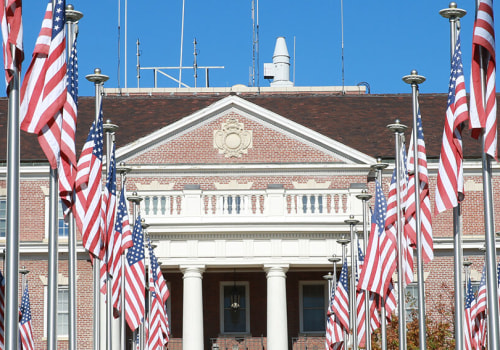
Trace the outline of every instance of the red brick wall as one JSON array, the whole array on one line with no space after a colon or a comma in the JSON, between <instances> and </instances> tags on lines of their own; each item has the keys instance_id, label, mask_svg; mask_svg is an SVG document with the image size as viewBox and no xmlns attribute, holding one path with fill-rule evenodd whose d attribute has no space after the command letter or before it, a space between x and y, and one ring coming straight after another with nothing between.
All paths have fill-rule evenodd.
<instances>
[{"instance_id":1,"label":"red brick wall","mask_svg":"<svg viewBox=\"0 0 500 350\"><path fill-rule=\"evenodd\" d=\"M184 134L131 160L130 163L145 164L171 163L175 164L212 163L245 163L280 162L338 162L339 160L309 145L264 126L264 125L234 113L229 113L221 117ZM231 117L238 119L239 123L244 123L244 130L251 130L253 134L253 147L248 150L248 154L243 154L241 158L233 157L227 158L216 149L213 144L213 135L215 130L221 130L221 126Z\"/></svg>"},{"instance_id":2,"label":"red brick wall","mask_svg":"<svg viewBox=\"0 0 500 350\"><path fill-rule=\"evenodd\" d=\"M28 284L32 317L33 335L35 342L35 348L40 350L47 349L47 340L44 332L46 321L44 291L45 286L40 277L48 278L48 264L45 256L27 256L20 259L19 264L20 268L24 267L30 272L25 276ZM78 260L77 265L77 308L76 312L77 316L77 347L81 349L91 349L93 345L93 314L92 310L93 300L93 296L92 269L89 262L84 260ZM67 278L68 276L68 263L66 258L60 258L58 266L58 272ZM58 349L68 349L68 341L61 338L58 342ZM19 281L19 303L21 303L22 278L20 274ZM1 271L4 271L4 264L2 263ZM60 287L67 288L67 284Z\"/></svg>"}]
</instances>

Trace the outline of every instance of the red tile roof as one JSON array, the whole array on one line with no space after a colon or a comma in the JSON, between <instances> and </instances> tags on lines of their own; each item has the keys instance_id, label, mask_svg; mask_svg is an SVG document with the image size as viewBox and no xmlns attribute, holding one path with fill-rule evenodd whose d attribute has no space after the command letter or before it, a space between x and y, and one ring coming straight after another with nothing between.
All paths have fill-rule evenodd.
<instances>
[{"instance_id":1,"label":"red tile roof","mask_svg":"<svg viewBox=\"0 0 500 350\"><path fill-rule=\"evenodd\" d=\"M382 95L351 95L303 94L242 94L240 97L307 127L324 135L374 157L380 156L387 159L394 158L394 145L393 136L386 126L398 119L412 129L412 103L410 94ZM219 93L219 95L198 95L106 96L103 101L104 118L119 126L117 141L118 148L163 127L171 124L227 96ZM420 94L419 101L422 114L425 137L429 158L439 158L446 106L447 94ZM81 150L95 113L95 98L82 96L79 100L79 110L77 136L77 154ZM47 162L34 135L21 132L21 162ZM1 98L0 106L0 162L5 162L7 139L7 98ZM467 129L464 133L464 153L467 158L480 158L480 142L470 139Z\"/></svg>"}]
</instances>

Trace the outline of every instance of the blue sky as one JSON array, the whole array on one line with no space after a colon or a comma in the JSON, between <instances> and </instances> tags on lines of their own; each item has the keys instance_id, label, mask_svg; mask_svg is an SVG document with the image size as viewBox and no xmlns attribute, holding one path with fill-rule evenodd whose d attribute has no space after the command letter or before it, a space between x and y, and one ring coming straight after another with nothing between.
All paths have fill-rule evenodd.
<instances>
[{"instance_id":1,"label":"blue sky","mask_svg":"<svg viewBox=\"0 0 500 350\"><path fill-rule=\"evenodd\" d=\"M422 93L447 93L450 53L450 22L439 15L439 10L448 7L450 1L422 0L417 1L403 0L376 1L370 0L344 1L344 49L345 85L355 85L361 82L369 82L372 94L397 93L409 93L412 89L400 79L415 69L428 80L419 87ZM263 79L263 63L271 62L276 38L284 35L291 56L293 56L295 38L295 85L300 86L342 85L341 44L341 0L259 0L259 36L260 86L269 86L269 82ZM185 0L183 66L193 66L193 39L198 41L198 66L225 66L210 72L210 85L226 87L238 84L249 85L252 62L252 33L251 0ZM83 13L78 41L80 84L80 96L94 96L94 86L84 78L98 67L110 78L104 87L117 87L119 75L121 88L125 87L125 63L124 40L125 35L124 0L102 0L98 1L74 0L67 2ZM128 0L127 87L137 87L136 68L136 40L140 39L141 67L164 66L179 66L180 55L182 0L151 1L147 2ZM23 67L23 74L27 69L46 6L46 1L24 0L24 41L26 58ZM468 90L468 77L470 68L471 42L475 0L466 0L457 4L468 12L462 20L462 50ZM118 75L118 2L121 1L121 69ZM141 87L153 87L153 73L142 70ZM194 87L193 70L183 70L182 81ZM159 87L177 87L178 84L161 77L157 80ZM199 72L198 87L204 84L204 74ZM169 71L176 77L179 71ZM495 11L500 9L496 2Z\"/></svg>"}]
</instances>

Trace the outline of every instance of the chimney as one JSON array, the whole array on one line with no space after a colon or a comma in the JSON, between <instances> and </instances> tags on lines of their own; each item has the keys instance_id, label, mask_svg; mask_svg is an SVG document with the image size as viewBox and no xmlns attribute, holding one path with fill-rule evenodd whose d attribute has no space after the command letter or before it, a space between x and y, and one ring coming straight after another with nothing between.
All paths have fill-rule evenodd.
<instances>
[{"instance_id":1,"label":"chimney","mask_svg":"<svg viewBox=\"0 0 500 350\"><path fill-rule=\"evenodd\" d=\"M271 87L282 86L293 86L293 82L290 81L290 57L287 49L286 42L284 37L277 37L273 58L273 63L264 63L264 79L274 79L271 83Z\"/></svg>"}]
</instances>

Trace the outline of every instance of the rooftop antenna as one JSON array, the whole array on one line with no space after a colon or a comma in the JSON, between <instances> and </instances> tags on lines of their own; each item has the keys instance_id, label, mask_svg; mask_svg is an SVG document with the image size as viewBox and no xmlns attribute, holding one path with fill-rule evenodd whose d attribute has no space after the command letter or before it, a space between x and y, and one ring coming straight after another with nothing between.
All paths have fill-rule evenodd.
<instances>
[{"instance_id":1,"label":"rooftop antenna","mask_svg":"<svg viewBox=\"0 0 500 350\"><path fill-rule=\"evenodd\" d=\"M181 87L182 83L182 68L183 48L183 42L184 28L184 24L185 4L185 0L183 0L182 5L182 12L181 31L181 36L180 51L180 55L179 74L179 88Z\"/></svg>"},{"instance_id":2,"label":"rooftop antenna","mask_svg":"<svg viewBox=\"0 0 500 350\"><path fill-rule=\"evenodd\" d=\"M194 50L194 60L193 65L194 73L194 77L195 89L197 86L197 67L198 69L197 62L197 47L196 49L197 42L195 37L193 42Z\"/></svg>"},{"instance_id":3,"label":"rooftop antenna","mask_svg":"<svg viewBox=\"0 0 500 350\"><path fill-rule=\"evenodd\" d=\"M127 9L128 5L126 4L128 3L127 0L125 0L125 25L124 44L124 49L125 55L124 62L125 68L124 77L125 83L124 81L125 89L127 88L127 33L128 29L127 22L127 16L128 18Z\"/></svg>"},{"instance_id":4,"label":"rooftop antenna","mask_svg":"<svg viewBox=\"0 0 500 350\"><path fill-rule=\"evenodd\" d=\"M345 93L344 74L344 35L343 16L343 0L341 0L341 54L342 74L342 95L346 94Z\"/></svg>"},{"instance_id":5,"label":"rooftop antenna","mask_svg":"<svg viewBox=\"0 0 500 350\"><path fill-rule=\"evenodd\" d=\"M121 24L121 0L118 0L118 28L117 26L118 32L118 38L117 36L118 41L117 45L118 49L117 51L118 55L117 70L117 75L118 89L120 89L120 44Z\"/></svg>"},{"instance_id":6,"label":"rooftop antenna","mask_svg":"<svg viewBox=\"0 0 500 350\"><path fill-rule=\"evenodd\" d=\"M136 52L137 60L137 88L141 87L140 86L140 48L139 50L140 42L138 37L136 44L137 46Z\"/></svg>"},{"instance_id":7,"label":"rooftop antenna","mask_svg":"<svg viewBox=\"0 0 500 350\"><path fill-rule=\"evenodd\" d=\"M259 75L259 11L258 6L259 8L258 0L252 0L252 11L253 33L253 47L252 70L252 86L255 87L256 85L260 88Z\"/></svg>"}]
</instances>

